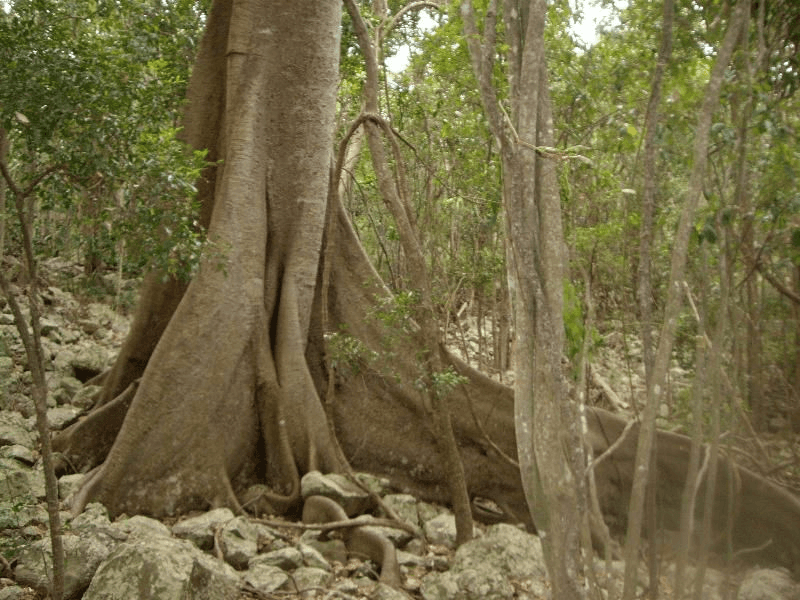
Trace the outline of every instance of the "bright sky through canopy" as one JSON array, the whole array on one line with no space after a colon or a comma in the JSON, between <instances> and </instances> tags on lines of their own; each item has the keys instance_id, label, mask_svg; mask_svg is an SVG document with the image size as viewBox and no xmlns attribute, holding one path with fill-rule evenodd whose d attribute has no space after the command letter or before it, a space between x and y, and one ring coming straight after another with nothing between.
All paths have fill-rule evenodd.
<instances>
[{"instance_id":1,"label":"bright sky through canopy","mask_svg":"<svg viewBox=\"0 0 800 600\"><path fill-rule=\"evenodd\" d=\"M572 31L585 45L593 45L598 39L597 29L612 13L611 9L600 6L600 0L570 0L570 5L573 11L578 8L583 10L583 19L573 27ZM409 57L409 46L402 46L394 56L387 58L385 62L388 69L393 72L400 72L408 65ZM435 24L425 11L421 11L419 25L421 29L425 30L433 28Z\"/></svg>"}]
</instances>

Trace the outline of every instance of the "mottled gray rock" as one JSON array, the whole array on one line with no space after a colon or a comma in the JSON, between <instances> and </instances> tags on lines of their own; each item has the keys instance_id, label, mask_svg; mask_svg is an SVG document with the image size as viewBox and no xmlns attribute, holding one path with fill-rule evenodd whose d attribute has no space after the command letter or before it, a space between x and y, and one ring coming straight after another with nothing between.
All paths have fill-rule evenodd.
<instances>
[{"instance_id":1,"label":"mottled gray rock","mask_svg":"<svg viewBox=\"0 0 800 600\"><path fill-rule=\"evenodd\" d=\"M60 348L56 354L53 363L54 370L63 376L73 376L84 381L87 374L103 372L109 362L110 354L108 350L90 341L84 340L76 344Z\"/></svg>"},{"instance_id":2,"label":"mottled gray rock","mask_svg":"<svg viewBox=\"0 0 800 600\"><path fill-rule=\"evenodd\" d=\"M331 583L333 579L333 574L328 571L314 567L299 567L292 572L290 576L290 581L286 584L285 589L292 591L303 592L320 588L327 588Z\"/></svg>"},{"instance_id":3,"label":"mottled gray rock","mask_svg":"<svg viewBox=\"0 0 800 600\"><path fill-rule=\"evenodd\" d=\"M5 500L0 503L0 531L15 529L22 529L30 526L41 525L47 522L47 514L45 508L40 504L20 502L19 500Z\"/></svg>"},{"instance_id":4,"label":"mottled gray rock","mask_svg":"<svg viewBox=\"0 0 800 600\"><path fill-rule=\"evenodd\" d=\"M81 388L83 384L73 376L67 375L60 378L56 387L53 393L53 395L59 405L66 404L71 404L72 399Z\"/></svg>"},{"instance_id":5,"label":"mottled gray rock","mask_svg":"<svg viewBox=\"0 0 800 600\"><path fill-rule=\"evenodd\" d=\"M457 551L452 564L452 570L480 569L485 566L491 566L510 578L521 579L532 577L546 577L543 554L539 538L509 524L497 524L487 528L484 535L461 546Z\"/></svg>"},{"instance_id":6,"label":"mottled gray rock","mask_svg":"<svg viewBox=\"0 0 800 600\"><path fill-rule=\"evenodd\" d=\"M255 565L259 564L277 567L286 570L292 570L300 567L304 565L304 559L300 550L294 547L287 547L258 555L252 558L249 563L250 569Z\"/></svg>"},{"instance_id":7,"label":"mottled gray rock","mask_svg":"<svg viewBox=\"0 0 800 600\"><path fill-rule=\"evenodd\" d=\"M424 600L452 600L458 597L460 589L456 578L447 572L440 573L438 572L433 572L424 577L421 584L420 592Z\"/></svg>"},{"instance_id":8,"label":"mottled gray rock","mask_svg":"<svg viewBox=\"0 0 800 600\"><path fill-rule=\"evenodd\" d=\"M737 600L800 600L800 584L795 583L786 569L757 569L747 573L738 591Z\"/></svg>"},{"instance_id":9,"label":"mottled gray rock","mask_svg":"<svg viewBox=\"0 0 800 600\"><path fill-rule=\"evenodd\" d=\"M369 596L371 600L410 600L411 597L405 593L381 582L378 582L371 594Z\"/></svg>"},{"instance_id":10,"label":"mottled gray rock","mask_svg":"<svg viewBox=\"0 0 800 600\"><path fill-rule=\"evenodd\" d=\"M65 500L73 495L78 490L85 479L86 475L81 473L77 473L75 474L70 474L62 476L58 480L58 485L59 497L63 500Z\"/></svg>"},{"instance_id":11,"label":"mottled gray rock","mask_svg":"<svg viewBox=\"0 0 800 600\"><path fill-rule=\"evenodd\" d=\"M421 501L417 501L417 509L419 517L419 522L424 524L425 522L443 514L448 514L449 511L444 507Z\"/></svg>"},{"instance_id":12,"label":"mottled gray rock","mask_svg":"<svg viewBox=\"0 0 800 600\"><path fill-rule=\"evenodd\" d=\"M382 498L385 505L395 512L395 513L401 521L406 523L421 533L420 523L417 508L417 501L414 496L407 494L389 494ZM415 537L411 533L401 529L388 527L370 527L389 539L398 547L403 547Z\"/></svg>"},{"instance_id":13,"label":"mottled gray rock","mask_svg":"<svg viewBox=\"0 0 800 600\"><path fill-rule=\"evenodd\" d=\"M77 598L87 588L101 563L107 558L117 542L104 534L99 533L95 535L81 535L65 534L62 538L65 554L64 599ZM52 555L49 539L43 539L28 546L20 553L15 571L17 582L43 593L49 589L52 570Z\"/></svg>"},{"instance_id":14,"label":"mottled gray rock","mask_svg":"<svg viewBox=\"0 0 800 600\"><path fill-rule=\"evenodd\" d=\"M390 480L387 478L374 475L367 473L360 473L355 473L356 479L372 493L381 496L391 493L392 489Z\"/></svg>"},{"instance_id":15,"label":"mottled gray rock","mask_svg":"<svg viewBox=\"0 0 800 600\"><path fill-rule=\"evenodd\" d=\"M51 319L44 317L40 318L40 331L42 336L50 337L54 339L60 339L59 333L60 325Z\"/></svg>"},{"instance_id":16,"label":"mottled gray rock","mask_svg":"<svg viewBox=\"0 0 800 600\"><path fill-rule=\"evenodd\" d=\"M331 565L319 551L310 545L304 543L300 543L297 548L300 552L305 566L317 568L328 571L331 571Z\"/></svg>"},{"instance_id":17,"label":"mottled gray rock","mask_svg":"<svg viewBox=\"0 0 800 600\"><path fill-rule=\"evenodd\" d=\"M239 577L229 565L204 553L189 541L157 536L149 539L133 538L119 545L99 568L82 600L129 600L133 598L149 598L161 600L234 600L238 597Z\"/></svg>"},{"instance_id":18,"label":"mottled gray rock","mask_svg":"<svg viewBox=\"0 0 800 600\"><path fill-rule=\"evenodd\" d=\"M249 568L242 576L244 581L247 585L251 586L258 592L265 595L281 588L287 584L289 580L289 575L282 569L278 567L265 564L256 563Z\"/></svg>"},{"instance_id":19,"label":"mottled gray rock","mask_svg":"<svg viewBox=\"0 0 800 600\"><path fill-rule=\"evenodd\" d=\"M87 531L95 529L100 529L108 532L112 527L109 517L108 511L103 504L97 502L93 502L86 505L83 511L72 519L70 526L74 530L82 530Z\"/></svg>"},{"instance_id":20,"label":"mottled gray rock","mask_svg":"<svg viewBox=\"0 0 800 600\"><path fill-rule=\"evenodd\" d=\"M77 390L71 400L71 404L76 407L86 410L94 406L96 394L102 389L101 386L93 385L86 385Z\"/></svg>"},{"instance_id":21,"label":"mottled gray rock","mask_svg":"<svg viewBox=\"0 0 800 600\"><path fill-rule=\"evenodd\" d=\"M27 467L15 459L0 458L0 501L26 501L32 498L41 499L45 497L44 477L41 470Z\"/></svg>"},{"instance_id":22,"label":"mottled gray rock","mask_svg":"<svg viewBox=\"0 0 800 600\"><path fill-rule=\"evenodd\" d=\"M140 515L133 515L135 516L114 523L114 526L129 537L137 537L142 538L162 536L163 537L171 537L172 534L169 528L161 522L152 518Z\"/></svg>"},{"instance_id":23,"label":"mottled gray rock","mask_svg":"<svg viewBox=\"0 0 800 600\"><path fill-rule=\"evenodd\" d=\"M400 519L416 528L420 526L419 516L417 506L417 499L413 496L409 494L389 494L382 498L383 503L388 507L393 510Z\"/></svg>"},{"instance_id":24,"label":"mottled gray rock","mask_svg":"<svg viewBox=\"0 0 800 600\"><path fill-rule=\"evenodd\" d=\"M235 516L229 508L218 508L197 516L186 519L175 524L172 528L172 532L176 537L186 539L192 542L199 548L203 550L208 550L213 548L215 531L227 523L233 520Z\"/></svg>"},{"instance_id":25,"label":"mottled gray rock","mask_svg":"<svg viewBox=\"0 0 800 600\"><path fill-rule=\"evenodd\" d=\"M16 412L8 411L0 412L0 446L11 445L21 445L28 448L33 449L36 444L37 436L29 425L24 417Z\"/></svg>"},{"instance_id":26,"label":"mottled gray rock","mask_svg":"<svg viewBox=\"0 0 800 600\"><path fill-rule=\"evenodd\" d=\"M4 446L0 447L0 457L14 459L22 463L27 466L32 466L35 462L35 458L32 450L28 447L18 444L14 444L12 445Z\"/></svg>"},{"instance_id":27,"label":"mottled gray rock","mask_svg":"<svg viewBox=\"0 0 800 600\"><path fill-rule=\"evenodd\" d=\"M422 579L421 592L425 600L504 600L513 598L515 591L511 581L527 581L533 589L547 578L539 538L528 534L511 525L499 524L488 528L484 536L462 545L457 551L449 571L441 573L430 573ZM534 595L545 590L535 589Z\"/></svg>"},{"instance_id":28,"label":"mottled gray rock","mask_svg":"<svg viewBox=\"0 0 800 600\"><path fill-rule=\"evenodd\" d=\"M30 588L26 588L14 585L6 588L0 589L0 600L33 600L35 597L35 593Z\"/></svg>"},{"instance_id":29,"label":"mottled gray rock","mask_svg":"<svg viewBox=\"0 0 800 600\"><path fill-rule=\"evenodd\" d=\"M455 519L453 515L449 513L443 513L425 522L423 527L425 536L429 543L437 545L441 545L450 548L455 548L456 532Z\"/></svg>"},{"instance_id":30,"label":"mottled gray rock","mask_svg":"<svg viewBox=\"0 0 800 600\"><path fill-rule=\"evenodd\" d=\"M48 422L51 430L57 431L63 429L76 421L83 411L76 407L69 405L63 405L52 408L47 411Z\"/></svg>"},{"instance_id":31,"label":"mottled gray rock","mask_svg":"<svg viewBox=\"0 0 800 600\"><path fill-rule=\"evenodd\" d=\"M467 600L511 600L514 596L514 589L507 577L497 570L489 568L478 570L473 568L459 571L455 575L455 579L458 586L460 595Z\"/></svg>"},{"instance_id":32,"label":"mottled gray rock","mask_svg":"<svg viewBox=\"0 0 800 600\"><path fill-rule=\"evenodd\" d=\"M255 525L243 517L237 517L221 525L219 537L222 552L226 562L237 569L246 569L250 559L254 558L258 552L259 530Z\"/></svg>"},{"instance_id":33,"label":"mottled gray rock","mask_svg":"<svg viewBox=\"0 0 800 600\"><path fill-rule=\"evenodd\" d=\"M317 471L312 471L303 476L301 483L301 493L303 498L316 495L324 496L332 499L341 505L347 515L352 516L364 513L371 507L372 501L369 495L343 475L333 474L324 475Z\"/></svg>"}]
</instances>

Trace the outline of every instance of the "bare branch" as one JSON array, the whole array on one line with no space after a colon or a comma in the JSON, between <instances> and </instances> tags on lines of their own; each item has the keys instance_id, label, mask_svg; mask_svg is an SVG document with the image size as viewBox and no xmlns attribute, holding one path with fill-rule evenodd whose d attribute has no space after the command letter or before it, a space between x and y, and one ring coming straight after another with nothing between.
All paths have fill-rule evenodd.
<instances>
[{"instance_id":1,"label":"bare branch","mask_svg":"<svg viewBox=\"0 0 800 600\"><path fill-rule=\"evenodd\" d=\"M390 32L404 15L414 10L420 10L424 8L429 8L442 11L442 6L437 2L421 0L419 1L412 2L401 9L392 17L385 20L381 27L384 36Z\"/></svg>"}]
</instances>

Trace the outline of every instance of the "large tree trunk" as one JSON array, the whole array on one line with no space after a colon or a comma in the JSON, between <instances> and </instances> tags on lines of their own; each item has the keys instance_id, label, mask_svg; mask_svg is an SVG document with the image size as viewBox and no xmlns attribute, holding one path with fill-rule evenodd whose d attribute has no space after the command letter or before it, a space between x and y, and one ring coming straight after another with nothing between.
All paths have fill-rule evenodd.
<instances>
[{"instance_id":1,"label":"large tree trunk","mask_svg":"<svg viewBox=\"0 0 800 600\"><path fill-rule=\"evenodd\" d=\"M230 481L256 472L255 457L266 456L271 474L281 482L275 488L289 497L297 496L297 470L339 468L320 402L305 359L322 242L332 144L337 77L340 8L337 3L248 1L216 3L210 16L206 38L196 67L186 122L190 142L207 142L218 165L210 174L204 202L210 209L209 235L222 257L209 257L169 318L180 290L151 281L132 331L136 339L107 387L110 397L131 379L158 335L158 339L129 409L116 411L124 420L107 457L85 487L81 497L100 499L116 511L161 513L185 510L202 500L210 504L238 504ZM161 334L149 328L150 323L170 320ZM287 445L280 440L289 440L294 462L286 460Z\"/></svg>"},{"instance_id":2,"label":"large tree trunk","mask_svg":"<svg viewBox=\"0 0 800 600\"><path fill-rule=\"evenodd\" d=\"M340 204L327 206L335 99L340 8L337 2L253 0L216 2L194 72L186 124L186 139L196 146L210 148L210 160L223 162L209 168L200 192L210 233L221 255L209 258L188 287L151 276L145 286L129 337L105 383L97 408L54 440L56 447L83 471L95 469L78 496L77 509L89 500L101 500L113 514L140 513L162 516L223 504L238 510L251 483L266 483L273 491L265 497L275 512L299 508L298 476L312 469L331 471L342 469L331 430L353 468L387 476L395 486L430 501L446 502L450 499L428 411L414 383L418 376L416 353L422 345L414 328L399 337L370 313L377 300L391 298L367 259ZM532 524L518 470L501 455L516 457L513 392L475 371L442 349L442 354L470 381L447 398L471 496L493 499L510 519ZM760 554L771 560L800 570L800 503L794 496L740 468L739 517L733 525L737 549L773 540ZM596 469L604 508L610 518L623 525L632 478L636 437L631 437ZM657 464L663 514L677 516L689 448L687 438L659 432ZM381 357L356 373L327 373L324 360L323 301L331 329L342 327ZM598 409L589 413L590 440L595 454L606 450L622 432L625 421ZM321 253L326 210L334 211L331 252ZM322 401L330 376L336 378L330 429ZM324 296L321 283L324 261L329 259L330 286ZM727 485L718 485L717 503L728 504ZM382 341L394 340L391 356Z\"/></svg>"}]
</instances>

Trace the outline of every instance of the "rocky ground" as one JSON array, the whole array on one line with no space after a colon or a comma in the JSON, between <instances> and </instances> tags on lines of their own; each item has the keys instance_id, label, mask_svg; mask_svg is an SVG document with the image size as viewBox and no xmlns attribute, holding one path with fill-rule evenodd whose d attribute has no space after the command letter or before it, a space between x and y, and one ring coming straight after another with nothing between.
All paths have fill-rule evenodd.
<instances>
[{"instance_id":1,"label":"rocky ground","mask_svg":"<svg viewBox=\"0 0 800 600\"><path fill-rule=\"evenodd\" d=\"M141 516L123 516L111 522L103 506L94 503L74 519L67 511L68 501L83 479L81 474L63 476L58 483L64 505L66 564L66 598L100 599L195 599L288 598L421 598L425 600L534 599L549 597L539 539L511 525L476 526L476 539L454 551L454 519L447 510L392 491L380 480L363 474L359 478L407 524L406 530L393 528L378 529L395 547L402 583L388 586L377 564L346 551L343 530L324 531L284 520L238 516L223 508L164 522ZM0 600L45 599L50 573L44 490L31 402L29 398L30 372L8 308L0 301ZM128 320L105 303L82 299L64 290L73 267L55 262L47 265L49 284L42 293L46 311L43 327L43 341L48 361L49 415L53 431L67 426L88 409L94 388L83 384L108 366L127 332ZM703 598L735 598L739 600L800 599L800 587L782 570L756 569L743 573L707 572ZM367 496L344 478L313 473L303 478L303 496L328 496L345 505L367 502ZM623 565L615 561L607 573L604 563L595 560L596 577L604 595L609 584L619 590ZM670 563L662 564L661 598L670 598ZM649 579L643 570L639 589L643 594Z\"/></svg>"}]
</instances>

